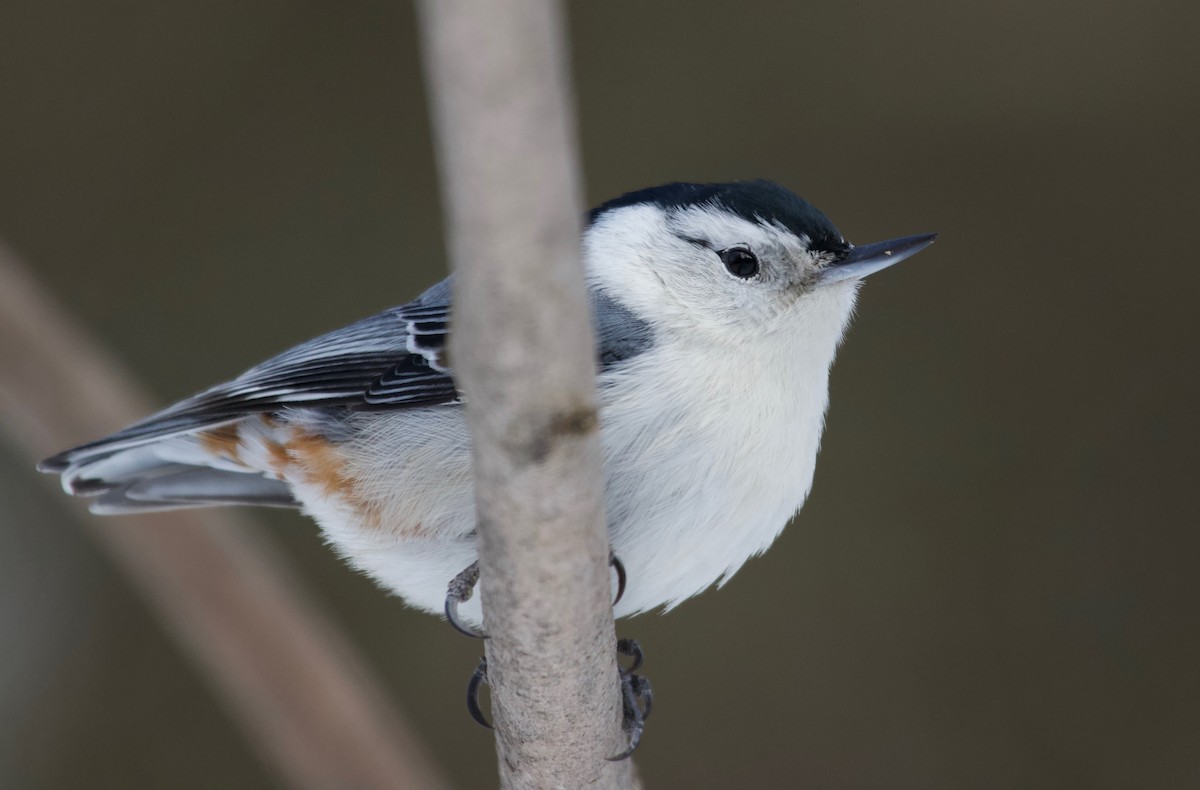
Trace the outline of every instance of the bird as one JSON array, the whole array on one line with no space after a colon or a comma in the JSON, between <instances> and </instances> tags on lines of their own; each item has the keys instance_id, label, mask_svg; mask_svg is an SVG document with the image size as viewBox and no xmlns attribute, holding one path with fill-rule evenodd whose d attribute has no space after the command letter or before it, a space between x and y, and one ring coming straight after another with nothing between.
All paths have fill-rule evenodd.
<instances>
[{"instance_id":1,"label":"bird","mask_svg":"<svg viewBox=\"0 0 1200 790\"><path fill-rule=\"evenodd\" d=\"M622 579L615 617L671 607L730 577L750 558L768 549L810 493L827 408L829 373L864 278L928 247L937 234L922 234L859 247L849 243L822 212L783 186L764 180L717 183L672 183L624 194L591 210L583 226L581 251L596 342L600 435L610 547ZM90 498L90 511L104 515L222 505L296 507L317 521L326 540L350 564L417 609L449 614L468 631L483 622L478 599L460 593L449 606L448 587L478 567L470 437L446 344L452 318L452 276L432 286L416 299L310 340L120 431L45 459L38 469L58 475L67 493Z\"/></svg>"}]
</instances>

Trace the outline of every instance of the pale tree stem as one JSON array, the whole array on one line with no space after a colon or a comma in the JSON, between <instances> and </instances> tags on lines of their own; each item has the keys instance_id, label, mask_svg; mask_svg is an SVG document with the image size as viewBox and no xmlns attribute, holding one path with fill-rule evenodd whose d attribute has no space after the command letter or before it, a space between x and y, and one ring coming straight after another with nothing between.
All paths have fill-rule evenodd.
<instances>
[{"instance_id":1,"label":"pale tree stem","mask_svg":"<svg viewBox=\"0 0 1200 790\"><path fill-rule=\"evenodd\" d=\"M112 556L168 630L213 685L261 757L291 787L321 790L332 787L437 789L446 785L418 742L334 625L318 612L296 580L287 573L249 519L224 509L188 510L127 517L92 517L80 500L63 501ZM0 241L0 426L28 451L30 475L37 460L78 443L105 435L149 413L149 399L122 375L107 353L63 312ZM168 704L161 726L172 727Z\"/></svg>"},{"instance_id":2,"label":"pale tree stem","mask_svg":"<svg viewBox=\"0 0 1200 790\"><path fill-rule=\"evenodd\" d=\"M635 781L632 764L604 759L624 750L598 428L594 346L580 256L581 192L561 5L545 0L423 0L418 4L447 216L449 247L456 276L451 351L457 381L465 394L472 439L479 531L481 585L501 782L506 788L577 787L631 787Z\"/></svg>"}]
</instances>

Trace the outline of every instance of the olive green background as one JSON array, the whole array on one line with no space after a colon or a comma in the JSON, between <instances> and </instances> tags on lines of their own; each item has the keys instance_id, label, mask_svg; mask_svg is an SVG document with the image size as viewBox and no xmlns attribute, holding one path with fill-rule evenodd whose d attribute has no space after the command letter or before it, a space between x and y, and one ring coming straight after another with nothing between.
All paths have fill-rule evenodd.
<instances>
[{"instance_id":1,"label":"olive green background","mask_svg":"<svg viewBox=\"0 0 1200 790\"><path fill-rule=\"evenodd\" d=\"M670 612L618 624L645 644L658 704L637 762L650 787L981 788L1183 788L1200 786L1200 508L1197 504L1198 168L1200 3L1131 1L842 3L575 3L570 24L589 202L662 181L772 177L815 202L857 243L930 230L943 234L933 249L871 280L832 378L832 407L812 499L773 549L729 583ZM445 272L436 180L411 7L401 3L9 2L0 13L0 233L78 316L166 401L188 395L302 339L410 298ZM264 787L276 782L190 665L24 457L2 444L0 464L0 786L19 788ZM480 649L435 619L409 611L333 558L311 523L292 513L266 513L268 530L365 655L453 779L464 788L495 784L492 738L466 718L461 692Z\"/></svg>"}]
</instances>

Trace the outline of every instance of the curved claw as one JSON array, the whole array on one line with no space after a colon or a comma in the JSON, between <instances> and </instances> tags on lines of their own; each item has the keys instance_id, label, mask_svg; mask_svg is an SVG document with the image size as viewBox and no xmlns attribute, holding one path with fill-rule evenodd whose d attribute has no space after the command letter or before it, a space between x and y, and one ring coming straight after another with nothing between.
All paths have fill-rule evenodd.
<instances>
[{"instance_id":1,"label":"curved claw","mask_svg":"<svg viewBox=\"0 0 1200 790\"><path fill-rule=\"evenodd\" d=\"M614 554L610 552L609 564L613 568L617 575L618 587L616 595L612 603L613 608L620 602L625 592L627 579L626 571L622 562Z\"/></svg>"},{"instance_id":2,"label":"curved claw","mask_svg":"<svg viewBox=\"0 0 1200 790\"><path fill-rule=\"evenodd\" d=\"M459 632L469 637L479 639L488 639L487 634L461 621L458 615L458 605L461 601L453 597L448 595L445 602L445 617L449 624Z\"/></svg>"},{"instance_id":3,"label":"curved claw","mask_svg":"<svg viewBox=\"0 0 1200 790\"><path fill-rule=\"evenodd\" d=\"M458 606L472 597L475 586L479 578L479 567L478 562L474 562L455 577L448 586L444 609L446 619L457 631L471 638L486 639L487 634L462 622L458 614Z\"/></svg>"},{"instance_id":4,"label":"curved claw","mask_svg":"<svg viewBox=\"0 0 1200 790\"><path fill-rule=\"evenodd\" d=\"M480 686L487 683L487 663L486 658L481 658L468 683L467 690L467 709L472 718L480 725L488 729L493 729L493 725L484 715L479 705L478 695Z\"/></svg>"},{"instance_id":5,"label":"curved claw","mask_svg":"<svg viewBox=\"0 0 1200 790\"><path fill-rule=\"evenodd\" d=\"M630 666L626 668L621 668L620 672L622 676L627 676L637 671L642 665L644 661L644 654L637 640L630 638L624 638L617 641L617 651L619 655L631 657L632 661Z\"/></svg>"},{"instance_id":6,"label":"curved claw","mask_svg":"<svg viewBox=\"0 0 1200 790\"><path fill-rule=\"evenodd\" d=\"M649 681L644 677L631 673L622 676L623 720L623 729L629 734L629 744L626 750L614 756L606 758L609 762L627 759L637 750L644 732L645 722L652 709L652 691Z\"/></svg>"}]
</instances>

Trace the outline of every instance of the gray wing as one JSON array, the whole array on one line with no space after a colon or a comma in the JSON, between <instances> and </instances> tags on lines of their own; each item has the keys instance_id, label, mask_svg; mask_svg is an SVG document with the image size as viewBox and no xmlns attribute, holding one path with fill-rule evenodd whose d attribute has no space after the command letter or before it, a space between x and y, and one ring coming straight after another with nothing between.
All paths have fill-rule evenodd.
<instances>
[{"instance_id":1,"label":"gray wing","mask_svg":"<svg viewBox=\"0 0 1200 790\"><path fill-rule=\"evenodd\" d=\"M640 318L617 298L597 288L590 292L591 309L596 331L598 347L598 362L602 371L615 367L650 348L654 339L651 326Z\"/></svg>"},{"instance_id":2,"label":"gray wing","mask_svg":"<svg viewBox=\"0 0 1200 790\"><path fill-rule=\"evenodd\" d=\"M274 412L293 407L344 407L357 410L399 409L453 404L461 401L446 357L451 285L449 277L423 293L418 299L308 341L256 366L236 378L180 402L104 439L77 447L42 461L40 470L60 473L90 464L143 445L237 421L252 414ZM645 351L652 342L651 328L614 297L594 290L590 301L598 335L598 355L601 369L612 368Z\"/></svg>"},{"instance_id":3,"label":"gray wing","mask_svg":"<svg viewBox=\"0 0 1200 790\"><path fill-rule=\"evenodd\" d=\"M459 398L446 358L450 284L448 279L431 288L418 299L308 341L254 367L232 380L201 392L104 439L69 450L44 461L38 467L44 471L57 472L160 439L225 424L256 413L272 412L291 407L345 406L354 409L390 409L451 404Z\"/></svg>"}]
</instances>

